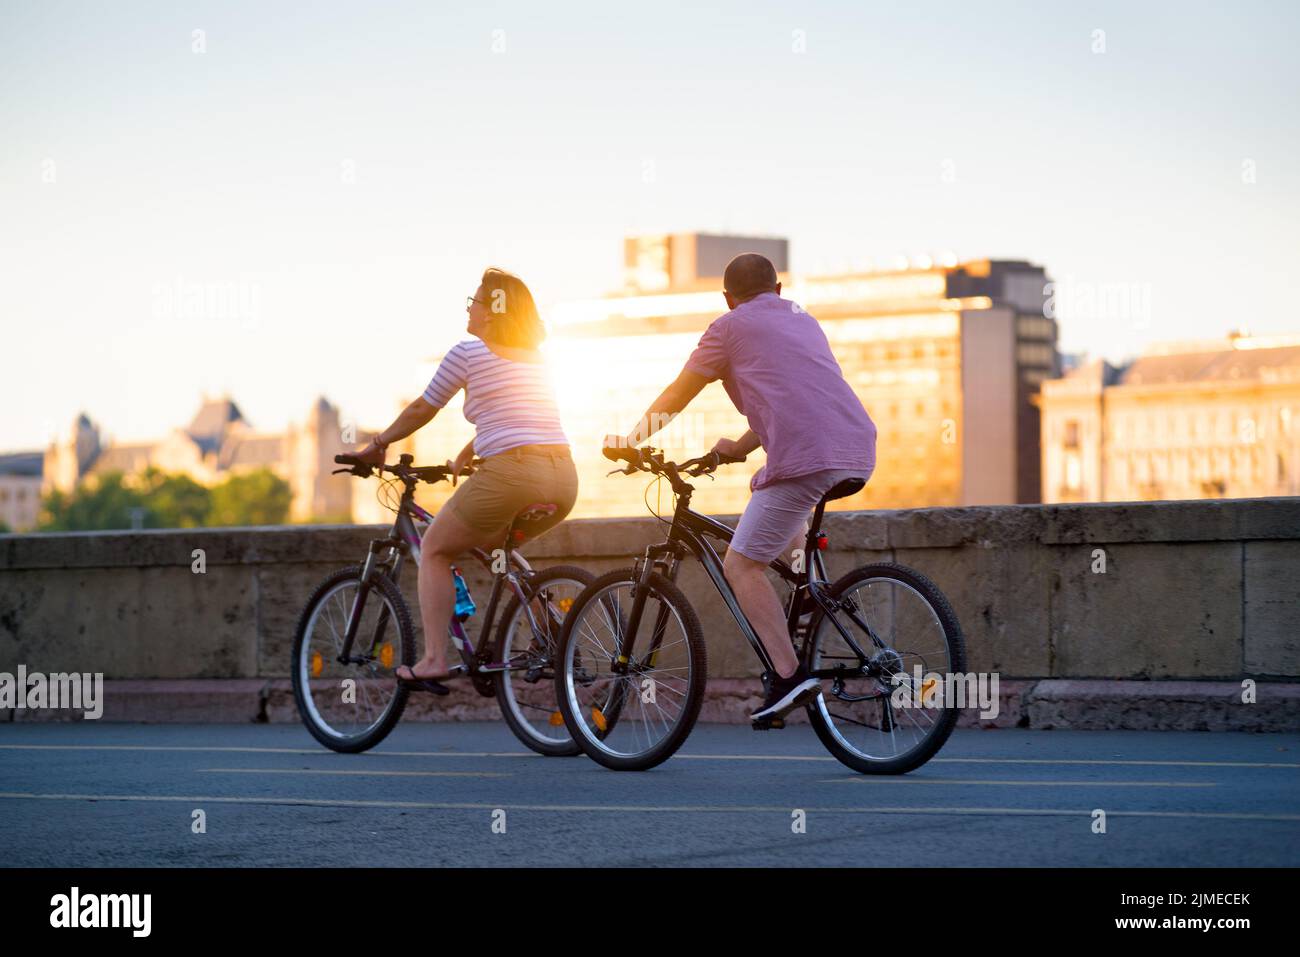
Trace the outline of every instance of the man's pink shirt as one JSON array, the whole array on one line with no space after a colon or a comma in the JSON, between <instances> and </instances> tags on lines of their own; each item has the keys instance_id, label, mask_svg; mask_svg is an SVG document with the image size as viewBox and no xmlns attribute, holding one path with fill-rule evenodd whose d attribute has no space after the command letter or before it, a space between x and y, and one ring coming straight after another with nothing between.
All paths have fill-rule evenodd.
<instances>
[{"instance_id":1,"label":"man's pink shirt","mask_svg":"<svg viewBox=\"0 0 1300 957\"><path fill-rule=\"evenodd\" d=\"M751 489L826 469L873 469L875 464L876 427L842 373L818 320L776 293L764 293L711 322L684 368L712 380L721 379L730 398L760 439L768 461L751 480Z\"/></svg>"}]
</instances>

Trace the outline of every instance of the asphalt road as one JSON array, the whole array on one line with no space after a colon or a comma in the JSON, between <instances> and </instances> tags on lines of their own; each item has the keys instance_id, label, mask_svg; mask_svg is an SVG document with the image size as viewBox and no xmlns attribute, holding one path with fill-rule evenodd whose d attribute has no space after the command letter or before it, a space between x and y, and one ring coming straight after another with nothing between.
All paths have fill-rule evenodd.
<instances>
[{"instance_id":1,"label":"asphalt road","mask_svg":"<svg viewBox=\"0 0 1300 957\"><path fill-rule=\"evenodd\" d=\"M757 866L1295 866L1300 863L1300 735L958 730L935 759L905 777L858 776L828 756L806 724L763 734L738 726L698 726L679 755L648 773L616 773L582 758L541 758L522 748L502 723L401 725L376 751L341 756L323 749L299 726L27 724L0 724L0 864L7 866L608 866L612 865ZM1094 833L1094 810L1106 811L1105 833ZM206 833L192 832L195 810L204 811Z\"/></svg>"}]
</instances>

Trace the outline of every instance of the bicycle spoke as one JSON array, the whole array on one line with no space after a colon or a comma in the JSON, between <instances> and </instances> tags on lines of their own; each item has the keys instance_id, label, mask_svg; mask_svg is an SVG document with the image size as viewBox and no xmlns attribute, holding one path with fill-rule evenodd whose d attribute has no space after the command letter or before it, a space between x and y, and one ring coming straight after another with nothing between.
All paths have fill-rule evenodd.
<instances>
[{"instance_id":1,"label":"bicycle spoke","mask_svg":"<svg viewBox=\"0 0 1300 957\"><path fill-rule=\"evenodd\" d=\"M842 614L835 617L871 659L862 659L849 647L833 622L824 617L809 640L813 643L812 670L831 672L837 689L854 700L827 693L816 707L832 737L853 756L868 761L894 761L916 751L935 734L948 728L944 709L925 706L925 681L919 687L912 675L918 665L923 675L951 671L950 650L943 625L926 598L904 581L888 577L861 579L839 597L842 604L853 612L857 622ZM901 685L910 692L908 706L894 706L893 691ZM855 663L859 666L836 668L839 663ZM857 669L870 666L868 675Z\"/></svg>"},{"instance_id":2,"label":"bicycle spoke","mask_svg":"<svg viewBox=\"0 0 1300 957\"><path fill-rule=\"evenodd\" d=\"M637 634L633 635L625 673L612 670L627 640L625 611L631 604L632 581L618 581L589 599L571 626L569 657L582 656L582 669L561 662L559 668L570 667L571 706L587 729L588 740L597 742L600 750L615 756L636 756L651 752L680 725L690 698L690 676L698 666L693 662L690 642L678 613L655 592L647 594ZM659 642L655 643L655 623L659 628Z\"/></svg>"}]
</instances>

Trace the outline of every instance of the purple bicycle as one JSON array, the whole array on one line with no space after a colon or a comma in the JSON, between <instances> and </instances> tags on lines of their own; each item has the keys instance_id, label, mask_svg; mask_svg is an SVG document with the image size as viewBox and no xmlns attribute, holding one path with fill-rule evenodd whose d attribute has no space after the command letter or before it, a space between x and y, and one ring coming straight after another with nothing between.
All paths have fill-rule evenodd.
<instances>
[{"instance_id":1,"label":"purple bicycle","mask_svg":"<svg viewBox=\"0 0 1300 957\"><path fill-rule=\"evenodd\" d=\"M389 535L371 541L365 562L333 572L314 591L300 615L292 650L292 680L298 710L308 729L318 741L337 752L363 752L381 742L401 718L411 691L396 680L395 668L416 661L415 631L409 607L398 584L407 557L419 564L422 530L434 517L413 501L417 484L442 482L451 476L447 466L415 467L411 455L402 455L397 465L372 466L346 454L334 458L347 468L335 470L363 477L388 472L403 488ZM463 661L452 669L453 677L466 675L479 695L496 698L510 730L529 748L544 755L565 756L581 753L561 718L555 696L554 660L563 621L576 596L595 579L591 573L573 565L534 570L515 547L529 537L529 525L552 513L556 505L542 502L523 509L510 525L501 547L489 552L477 547L470 554L492 574L492 587L475 648L463 625L475 608L457 573L458 603L447 630ZM494 629L502 597L507 598L498 626Z\"/></svg>"}]
</instances>

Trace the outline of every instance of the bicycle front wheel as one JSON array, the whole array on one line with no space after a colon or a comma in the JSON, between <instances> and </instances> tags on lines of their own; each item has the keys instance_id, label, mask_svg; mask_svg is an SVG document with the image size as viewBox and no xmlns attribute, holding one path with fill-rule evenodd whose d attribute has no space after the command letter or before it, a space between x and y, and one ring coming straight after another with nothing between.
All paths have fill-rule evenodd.
<instances>
[{"instance_id":1,"label":"bicycle front wheel","mask_svg":"<svg viewBox=\"0 0 1300 957\"><path fill-rule=\"evenodd\" d=\"M415 639L409 609L397 585L385 576L375 575L360 613L349 663L339 662L348 621L360 594L362 566L355 566L335 572L317 587L300 616L292 652L292 679L296 703L305 725L318 741L335 751L351 753L365 751L382 741L397 723L405 707L409 692L396 682L395 667L415 662Z\"/></svg>"},{"instance_id":2,"label":"bicycle front wheel","mask_svg":"<svg viewBox=\"0 0 1300 957\"><path fill-rule=\"evenodd\" d=\"M823 694L806 707L813 727L825 747L843 764L861 773L894 774L909 772L929 760L949 738L958 717L957 709L943 697L938 683L966 671L964 638L952 607L937 586L921 573L895 563L878 563L854 569L829 587L830 597L842 605L835 618L851 639L852 645L829 618L819 611L812 623L803 658L808 669L822 680Z\"/></svg>"},{"instance_id":3,"label":"bicycle front wheel","mask_svg":"<svg viewBox=\"0 0 1300 957\"><path fill-rule=\"evenodd\" d=\"M507 724L519 740L532 750L547 756L574 756L582 751L572 739L557 707L555 674L563 623L581 591L595 579L593 574L577 566L557 566L538 573L524 582L523 586L530 599L528 608L513 595L505 608L494 647L492 667L502 668L493 677L497 701Z\"/></svg>"},{"instance_id":4,"label":"bicycle front wheel","mask_svg":"<svg viewBox=\"0 0 1300 957\"><path fill-rule=\"evenodd\" d=\"M707 672L705 646L697 614L677 586L658 573L651 574L645 587L643 612L631 642L625 642L638 583L631 568L610 572L598 578L579 595L565 621L561 637L556 694L560 710L572 739L595 761L614 770L646 770L668 759L683 743L697 719L703 701ZM619 661L621 648L627 648L626 661Z\"/></svg>"}]
</instances>

